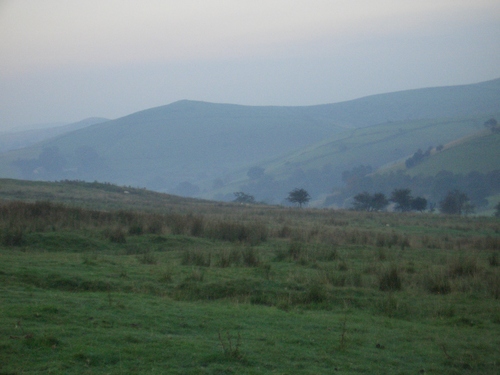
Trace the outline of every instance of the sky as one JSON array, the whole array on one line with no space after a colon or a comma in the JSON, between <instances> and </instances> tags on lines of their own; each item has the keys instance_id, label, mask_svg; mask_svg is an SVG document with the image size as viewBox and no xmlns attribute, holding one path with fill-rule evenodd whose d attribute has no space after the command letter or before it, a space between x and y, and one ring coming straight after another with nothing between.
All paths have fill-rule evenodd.
<instances>
[{"instance_id":1,"label":"sky","mask_svg":"<svg viewBox=\"0 0 500 375\"><path fill-rule=\"evenodd\" d=\"M0 131L12 131L55 123L70 123L89 117L118 118L140 110L167 104L184 99L251 105L309 105L339 102L374 94L418 88L476 83L500 77L500 0L160 0L0 0Z\"/></svg>"}]
</instances>

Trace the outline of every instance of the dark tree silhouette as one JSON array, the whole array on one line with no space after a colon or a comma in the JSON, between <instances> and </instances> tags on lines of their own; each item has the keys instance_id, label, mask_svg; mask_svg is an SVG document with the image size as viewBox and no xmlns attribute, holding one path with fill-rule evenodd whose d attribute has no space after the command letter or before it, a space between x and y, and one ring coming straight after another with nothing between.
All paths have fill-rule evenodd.
<instances>
[{"instance_id":1,"label":"dark tree silhouette","mask_svg":"<svg viewBox=\"0 0 500 375\"><path fill-rule=\"evenodd\" d=\"M389 201L383 193L375 193L372 198L372 203L373 211L378 211L383 210L389 205Z\"/></svg>"},{"instance_id":2,"label":"dark tree silhouette","mask_svg":"<svg viewBox=\"0 0 500 375\"><path fill-rule=\"evenodd\" d=\"M499 217L500 219L500 202L495 206L495 210L496 210L494 214L494 216Z\"/></svg>"},{"instance_id":3,"label":"dark tree silhouette","mask_svg":"<svg viewBox=\"0 0 500 375\"><path fill-rule=\"evenodd\" d=\"M411 200L411 209L413 210L422 212L422 211L426 210L428 202L426 201L428 200L422 197L417 197Z\"/></svg>"},{"instance_id":4,"label":"dark tree silhouette","mask_svg":"<svg viewBox=\"0 0 500 375\"><path fill-rule=\"evenodd\" d=\"M441 213L453 215L460 215L464 213L470 213L473 209L472 205L470 204L468 196L464 193L458 190L454 190L448 192L446 196L443 200L439 202L439 208Z\"/></svg>"},{"instance_id":5,"label":"dark tree silhouette","mask_svg":"<svg viewBox=\"0 0 500 375\"><path fill-rule=\"evenodd\" d=\"M255 199L254 196L247 194L243 192L234 192L235 198L232 202L243 203L251 204L255 203Z\"/></svg>"},{"instance_id":6,"label":"dark tree silhouette","mask_svg":"<svg viewBox=\"0 0 500 375\"><path fill-rule=\"evenodd\" d=\"M395 208L397 211L406 212L411 210L411 204L412 200L411 191L410 189L395 189L391 194L390 202L391 201L397 204Z\"/></svg>"},{"instance_id":7,"label":"dark tree silhouette","mask_svg":"<svg viewBox=\"0 0 500 375\"><path fill-rule=\"evenodd\" d=\"M370 194L367 192L363 192L358 194L353 197L354 200L353 205L353 209L357 211L370 211L371 207L371 202L372 198Z\"/></svg>"},{"instance_id":8,"label":"dark tree silhouette","mask_svg":"<svg viewBox=\"0 0 500 375\"><path fill-rule=\"evenodd\" d=\"M301 206L306 203L311 199L309 193L304 189L295 188L295 189L291 191L286 199L290 202L299 204L299 207L303 207Z\"/></svg>"},{"instance_id":9,"label":"dark tree silhouette","mask_svg":"<svg viewBox=\"0 0 500 375\"><path fill-rule=\"evenodd\" d=\"M364 192L356 195L353 199L354 199L353 206L354 210L361 211L379 211L385 209L389 203L389 202L383 193L375 193L372 197L368 192Z\"/></svg>"}]
</instances>

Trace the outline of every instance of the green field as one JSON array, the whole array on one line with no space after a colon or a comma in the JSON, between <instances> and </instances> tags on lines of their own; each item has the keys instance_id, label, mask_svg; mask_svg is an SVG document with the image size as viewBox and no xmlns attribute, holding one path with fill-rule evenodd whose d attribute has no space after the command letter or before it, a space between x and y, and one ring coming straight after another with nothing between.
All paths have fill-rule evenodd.
<instances>
[{"instance_id":1,"label":"green field","mask_svg":"<svg viewBox=\"0 0 500 375\"><path fill-rule=\"evenodd\" d=\"M228 204L183 199L156 193L104 184L27 182L0 180L0 374L304 374L495 374L500 372L500 219L488 217L457 217L428 214L368 213Z\"/></svg>"},{"instance_id":2,"label":"green field","mask_svg":"<svg viewBox=\"0 0 500 375\"><path fill-rule=\"evenodd\" d=\"M408 171L409 175L435 175L441 171L446 170L456 174L466 174L475 171L482 173L487 173L491 171L500 169L500 159L498 156L498 151L500 147L500 134L493 134L488 131L484 131L473 136L467 137L462 140L457 141L456 144L451 144L441 152L434 154L432 157Z\"/></svg>"}]
</instances>

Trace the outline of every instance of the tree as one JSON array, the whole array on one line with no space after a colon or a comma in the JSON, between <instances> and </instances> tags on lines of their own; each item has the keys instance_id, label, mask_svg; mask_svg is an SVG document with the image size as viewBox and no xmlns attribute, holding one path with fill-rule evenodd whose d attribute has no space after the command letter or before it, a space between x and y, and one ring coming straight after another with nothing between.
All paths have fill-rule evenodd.
<instances>
[{"instance_id":1,"label":"tree","mask_svg":"<svg viewBox=\"0 0 500 375\"><path fill-rule=\"evenodd\" d=\"M463 213L467 214L473 211L473 206L470 204L468 196L464 193L456 189L455 190L449 191L446 196L443 200L439 202L439 208L441 213L453 215L460 215Z\"/></svg>"},{"instance_id":2,"label":"tree","mask_svg":"<svg viewBox=\"0 0 500 375\"><path fill-rule=\"evenodd\" d=\"M385 209L389 203L389 202L383 193L376 193L372 196L367 192L362 192L353 197L354 201L353 206L354 210L361 211L379 211Z\"/></svg>"},{"instance_id":3,"label":"tree","mask_svg":"<svg viewBox=\"0 0 500 375\"><path fill-rule=\"evenodd\" d=\"M391 201L397 204L395 208L397 211L406 212L411 210L411 202L413 198L412 198L410 189L395 189L391 194L390 202Z\"/></svg>"},{"instance_id":4,"label":"tree","mask_svg":"<svg viewBox=\"0 0 500 375\"><path fill-rule=\"evenodd\" d=\"M291 191L286 199L290 202L293 203L298 203L300 208L301 207L311 199L309 193L304 189L295 188L295 189Z\"/></svg>"},{"instance_id":5,"label":"tree","mask_svg":"<svg viewBox=\"0 0 500 375\"><path fill-rule=\"evenodd\" d=\"M495 133L499 131L498 123L496 119L494 118L490 118L490 119L484 122L484 126L485 126L490 129L493 133Z\"/></svg>"},{"instance_id":6,"label":"tree","mask_svg":"<svg viewBox=\"0 0 500 375\"><path fill-rule=\"evenodd\" d=\"M389 205L389 201L383 193L375 193L372 198L372 205L373 211L378 211L383 210Z\"/></svg>"},{"instance_id":7,"label":"tree","mask_svg":"<svg viewBox=\"0 0 500 375\"><path fill-rule=\"evenodd\" d=\"M494 214L494 216L498 217L499 219L500 217L500 202L495 206L495 210L496 210Z\"/></svg>"},{"instance_id":8,"label":"tree","mask_svg":"<svg viewBox=\"0 0 500 375\"><path fill-rule=\"evenodd\" d=\"M357 211L370 211L371 209L371 205L372 199L371 195L367 192L363 192L354 196L353 209Z\"/></svg>"},{"instance_id":9,"label":"tree","mask_svg":"<svg viewBox=\"0 0 500 375\"><path fill-rule=\"evenodd\" d=\"M255 200L254 196L247 194L243 192L235 192L234 194L235 196L235 200L234 198L233 202L248 204L251 204L255 203Z\"/></svg>"},{"instance_id":10,"label":"tree","mask_svg":"<svg viewBox=\"0 0 500 375\"><path fill-rule=\"evenodd\" d=\"M422 212L423 211L427 208L427 203L428 205L427 199L426 199L422 197L417 197L411 200L411 209L414 210Z\"/></svg>"}]
</instances>

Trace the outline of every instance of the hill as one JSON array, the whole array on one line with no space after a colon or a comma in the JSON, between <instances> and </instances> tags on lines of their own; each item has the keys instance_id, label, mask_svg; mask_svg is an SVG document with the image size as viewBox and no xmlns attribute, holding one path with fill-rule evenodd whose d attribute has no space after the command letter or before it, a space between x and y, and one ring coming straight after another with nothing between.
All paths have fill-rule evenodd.
<instances>
[{"instance_id":1,"label":"hill","mask_svg":"<svg viewBox=\"0 0 500 375\"><path fill-rule=\"evenodd\" d=\"M0 153L3 152L24 148L59 135L92 125L108 121L108 119L96 117L92 117L73 123L64 125L45 128L37 128L20 131L11 131L0 134Z\"/></svg>"},{"instance_id":2,"label":"hill","mask_svg":"<svg viewBox=\"0 0 500 375\"><path fill-rule=\"evenodd\" d=\"M499 112L500 88L500 78L475 84L429 88L409 90L370 96L350 101L330 105L330 112L336 123L340 125L346 125L359 127L394 121L443 118L475 117L484 114Z\"/></svg>"},{"instance_id":3,"label":"hill","mask_svg":"<svg viewBox=\"0 0 500 375\"><path fill-rule=\"evenodd\" d=\"M266 173L259 179L248 179L244 170L240 170L240 179L218 191L219 196L228 199L233 191L243 191L267 202L281 202L293 187L304 187L315 199L335 188L343 187L342 173L362 165L367 167L372 171L381 170L406 169L403 162L419 149L425 150L453 142L458 139L480 133L484 135L484 123L486 116L478 118L441 119L394 122L349 130L313 146L261 164ZM478 156L478 170L490 171L498 168L498 163L491 160L497 151L496 145L488 143L483 144L482 154L490 154L489 163L481 163ZM461 156L452 156L448 161L455 166L447 165L438 166L439 160L434 168L439 171L443 169L456 170L463 168L462 164L465 159L469 162L474 158L468 156L467 152L475 153L471 148Z\"/></svg>"},{"instance_id":4,"label":"hill","mask_svg":"<svg viewBox=\"0 0 500 375\"><path fill-rule=\"evenodd\" d=\"M472 133L481 116L488 117L497 111L500 100L500 79L479 84L414 90L372 96L342 103L302 107L258 107L188 101L182 101L150 109L67 133L24 149L0 155L0 176L36 180L76 179L90 181L96 180L143 187L188 196L212 196L224 186L234 186L234 182L244 178L249 167L265 164L273 174L273 178L306 168L334 170L337 181L340 171L366 159L376 166L395 160L413 152L413 148L444 142ZM373 150L363 156L360 149L364 142ZM420 122L422 130L418 134L411 131ZM377 132L385 133L385 141L377 140ZM374 159L375 154L385 156ZM407 143L398 145L405 138ZM422 139L416 143L416 135Z\"/></svg>"},{"instance_id":5,"label":"hill","mask_svg":"<svg viewBox=\"0 0 500 375\"><path fill-rule=\"evenodd\" d=\"M0 179L0 201L48 202L59 203L87 209L104 211L117 210L170 213L211 212L217 212L216 207L224 207L227 205L216 202L191 198L187 198L141 189L104 183L76 181L61 181L55 182L18 180L12 179Z\"/></svg>"},{"instance_id":6,"label":"hill","mask_svg":"<svg viewBox=\"0 0 500 375\"><path fill-rule=\"evenodd\" d=\"M433 176L444 170L457 174L466 174L473 172L487 173L496 170L500 170L500 134L493 134L487 130L456 141L449 144L440 152L432 153L430 157L424 160L414 167L408 170L408 174L412 176L418 175L429 176Z\"/></svg>"}]
</instances>

